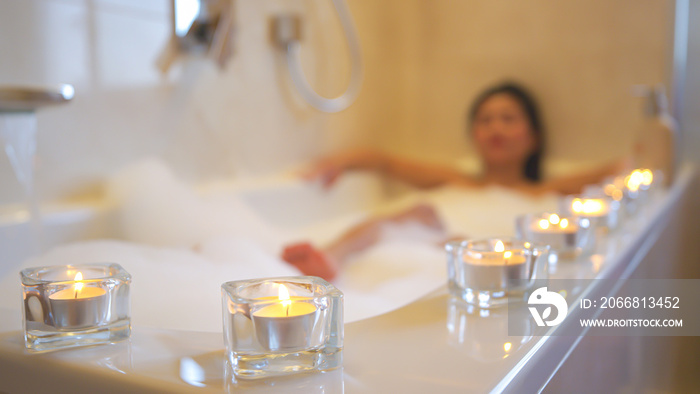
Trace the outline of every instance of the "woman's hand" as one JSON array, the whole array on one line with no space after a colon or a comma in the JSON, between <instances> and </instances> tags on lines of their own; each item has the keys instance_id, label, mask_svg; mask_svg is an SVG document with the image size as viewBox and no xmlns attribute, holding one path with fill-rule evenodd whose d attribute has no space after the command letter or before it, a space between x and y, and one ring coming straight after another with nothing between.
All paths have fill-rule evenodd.
<instances>
[{"instance_id":1,"label":"woman's hand","mask_svg":"<svg viewBox=\"0 0 700 394\"><path fill-rule=\"evenodd\" d=\"M377 153L367 149L354 149L341 152L337 154L320 159L311 164L309 168L302 172L302 176L308 180L319 180L324 188L329 188L334 185L340 176L347 170L360 168L367 169L373 168L376 163L380 161L379 156Z\"/></svg>"}]
</instances>

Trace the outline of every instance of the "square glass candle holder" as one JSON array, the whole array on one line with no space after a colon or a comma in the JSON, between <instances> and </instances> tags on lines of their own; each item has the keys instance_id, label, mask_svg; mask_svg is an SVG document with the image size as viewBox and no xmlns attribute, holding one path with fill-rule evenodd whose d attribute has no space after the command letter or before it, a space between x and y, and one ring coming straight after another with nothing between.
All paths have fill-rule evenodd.
<instances>
[{"instance_id":1,"label":"square glass candle holder","mask_svg":"<svg viewBox=\"0 0 700 394\"><path fill-rule=\"evenodd\" d=\"M607 196L607 198L617 202L621 205L620 209L622 215L626 210L626 205L629 201L629 197L626 195L625 178L624 176L611 176L605 178L601 184L590 185L586 185L583 189L582 195L590 198Z\"/></svg>"},{"instance_id":2,"label":"square glass candle holder","mask_svg":"<svg viewBox=\"0 0 700 394\"><path fill-rule=\"evenodd\" d=\"M510 300L523 298L525 293L541 282L548 280L548 263L549 245L536 245L532 242L505 238L488 238L490 239L455 241L447 243L446 248L448 260L448 289L452 295L461 299L470 304L477 305L482 308L489 308L504 305Z\"/></svg>"},{"instance_id":3,"label":"square glass candle holder","mask_svg":"<svg viewBox=\"0 0 700 394\"><path fill-rule=\"evenodd\" d=\"M595 237L589 218L552 213L522 215L516 218L516 238L536 243L550 246L550 260L572 260L580 255L589 253L593 250L595 243Z\"/></svg>"},{"instance_id":4,"label":"square glass candle holder","mask_svg":"<svg viewBox=\"0 0 700 394\"><path fill-rule=\"evenodd\" d=\"M636 169L626 176L625 176L623 181L624 187L623 189L626 202L625 207L625 212L629 215L634 215L639 210L640 206L644 204L649 197L650 189L657 183L655 179L661 175L657 172L656 176L650 169Z\"/></svg>"},{"instance_id":5,"label":"square glass candle holder","mask_svg":"<svg viewBox=\"0 0 700 394\"><path fill-rule=\"evenodd\" d=\"M588 219L591 226L595 229L602 229L606 231L615 229L619 222L619 218L621 202L603 194L596 194L594 195L571 195L564 197L560 200L560 212Z\"/></svg>"},{"instance_id":6,"label":"square glass candle holder","mask_svg":"<svg viewBox=\"0 0 700 394\"><path fill-rule=\"evenodd\" d=\"M128 338L131 332L129 296L131 277L120 265L111 263L93 263L67 266L51 266L25 269L20 272L23 295L23 320L26 347L32 351L45 351L73 347L110 343Z\"/></svg>"},{"instance_id":7,"label":"square glass candle holder","mask_svg":"<svg viewBox=\"0 0 700 394\"><path fill-rule=\"evenodd\" d=\"M320 278L307 276L303 277L283 277L227 282L222 285L224 335L227 357L235 377L249 379L313 371L324 371L338 368L342 363L343 337L343 294L331 284Z\"/></svg>"}]
</instances>

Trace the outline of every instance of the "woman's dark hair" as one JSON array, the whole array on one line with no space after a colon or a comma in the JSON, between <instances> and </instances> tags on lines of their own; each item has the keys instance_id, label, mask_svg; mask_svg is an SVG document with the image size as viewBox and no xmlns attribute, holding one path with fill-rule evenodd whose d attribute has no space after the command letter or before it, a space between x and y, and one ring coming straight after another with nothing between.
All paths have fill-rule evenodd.
<instances>
[{"instance_id":1,"label":"woman's dark hair","mask_svg":"<svg viewBox=\"0 0 700 394\"><path fill-rule=\"evenodd\" d=\"M535 183L541 180L541 162L544 149L544 129L536 102L530 93L524 88L517 83L509 82L505 82L489 88L479 95L473 103L469 113L470 126L474 122L477 112L484 102L493 96L499 94L507 94L514 98L521 106L527 117L537 142L537 146L533 153L527 158L524 168L524 176Z\"/></svg>"}]
</instances>

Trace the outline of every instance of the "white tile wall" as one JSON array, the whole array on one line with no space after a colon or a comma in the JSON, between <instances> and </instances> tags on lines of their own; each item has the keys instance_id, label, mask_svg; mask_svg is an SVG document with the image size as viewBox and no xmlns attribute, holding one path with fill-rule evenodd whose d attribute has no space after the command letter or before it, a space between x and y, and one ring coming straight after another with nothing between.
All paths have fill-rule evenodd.
<instances>
[{"instance_id":1,"label":"white tile wall","mask_svg":"<svg viewBox=\"0 0 700 394\"><path fill-rule=\"evenodd\" d=\"M132 160L154 154L163 157L185 177L198 178L230 174L244 175L275 171L319 153L332 139L321 131L326 118L298 101L288 86L286 69L282 68L268 37L268 17L273 13L290 11L310 16L317 2L278 0L236 0L237 35L234 40L235 54L223 73L209 62L196 60L176 65L167 78L159 74L153 64L170 35L170 2L166 0L0 0L0 84L41 84L72 83L76 89L76 98L67 106L40 111L36 180L39 198L50 200L94 190L104 177ZM304 36L309 37L304 49L305 67L313 81L317 67L316 38L326 24L336 24L335 20L317 21L308 19ZM0 155L0 205L22 201L21 190L4 155Z\"/></svg>"}]
</instances>

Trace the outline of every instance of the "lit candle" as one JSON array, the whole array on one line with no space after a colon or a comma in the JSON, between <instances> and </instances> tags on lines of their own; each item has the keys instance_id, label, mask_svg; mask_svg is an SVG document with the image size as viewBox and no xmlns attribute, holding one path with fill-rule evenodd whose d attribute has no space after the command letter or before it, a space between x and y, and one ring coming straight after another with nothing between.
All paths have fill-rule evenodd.
<instances>
[{"instance_id":1,"label":"lit candle","mask_svg":"<svg viewBox=\"0 0 700 394\"><path fill-rule=\"evenodd\" d=\"M644 169L643 171L642 169L642 178L641 182L643 186L647 187L651 186L651 185L653 181L653 173L652 171L648 169Z\"/></svg>"},{"instance_id":2,"label":"lit candle","mask_svg":"<svg viewBox=\"0 0 700 394\"><path fill-rule=\"evenodd\" d=\"M641 189L646 190L650 187L653 181L653 172L648 169L636 169L629 175L625 179L625 185L630 192L635 192Z\"/></svg>"},{"instance_id":3,"label":"lit candle","mask_svg":"<svg viewBox=\"0 0 700 394\"><path fill-rule=\"evenodd\" d=\"M226 356L235 379L254 379L313 371L324 371L336 368L342 364L343 340L343 294L331 284L320 278L308 276L252 279L222 283L222 303Z\"/></svg>"},{"instance_id":4,"label":"lit candle","mask_svg":"<svg viewBox=\"0 0 700 394\"><path fill-rule=\"evenodd\" d=\"M511 287L510 286L511 281L527 280L530 271L526 262L526 258L523 254L523 250L518 249L506 250L504 243L499 239L495 244L492 251L485 251L473 252L464 257L465 267L464 266L465 281L469 284L467 287L486 290L491 290Z\"/></svg>"},{"instance_id":5,"label":"lit candle","mask_svg":"<svg viewBox=\"0 0 700 394\"><path fill-rule=\"evenodd\" d=\"M520 254L518 250L506 250L504 244L500 239L495 243L493 252L487 251L474 253L465 257L465 261L472 264L479 265L512 265L524 263L525 257Z\"/></svg>"},{"instance_id":6,"label":"lit candle","mask_svg":"<svg viewBox=\"0 0 700 394\"><path fill-rule=\"evenodd\" d=\"M575 221L571 221L567 218L561 218L556 214L551 214L546 218L535 218L531 226L532 231L536 233L545 234L549 233L556 234L575 234L578 230L578 225Z\"/></svg>"},{"instance_id":7,"label":"lit candle","mask_svg":"<svg viewBox=\"0 0 700 394\"><path fill-rule=\"evenodd\" d=\"M313 329L318 318L317 307L311 303L305 302L310 299L303 297L290 297L289 292L285 285L279 284L278 302L263 307L253 313L252 318L258 340L264 349L272 351L300 349L310 346Z\"/></svg>"},{"instance_id":8,"label":"lit candle","mask_svg":"<svg viewBox=\"0 0 700 394\"><path fill-rule=\"evenodd\" d=\"M632 192L637 192L642 184L643 176L641 170L635 170L625 178L625 184L628 190Z\"/></svg>"},{"instance_id":9,"label":"lit candle","mask_svg":"<svg viewBox=\"0 0 700 394\"><path fill-rule=\"evenodd\" d=\"M592 247L589 228L591 219L583 217L571 216L563 217L555 213L545 213L543 214L524 215L516 219L516 231L519 238L531 240L539 244L551 246L550 252L560 258L566 259L573 258Z\"/></svg>"},{"instance_id":10,"label":"lit candle","mask_svg":"<svg viewBox=\"0 0 700 394\"><path fill-rule=\"evenodd\" d=\"M608 214L610 209L609 205L606 201L602 199L592 198L574 198L572 201L571 208L572 212L578 215L588 217L600 217L604 216Z\"/></svg>"},{"instance_id":11,"label":"lit candle","mask_svg":"<svg viewBox=\"0 0 700 394\"><path fill-rule=\"evenodd\" d=\"M614 200L617 201L621 201L624 196L624 179L621 177L617 177L612 179L604 185L603 192Z\"/></svg>"},{"instance_id":12,"label":"lit candle","mask_svg":"<svg viewBox=\"0 0 700 394\"><path fill-rule=\"evenodd\" d=\"M82 273L78 272L75 276L74 283L71 287L61 290L49 295L49 301L53 323L56 328L77 328L95 326L105 322L108 310L108 299L106 296L106 290L100 287L88 286L86 288L83 278Z\"/></svg>"}]
</instances>

